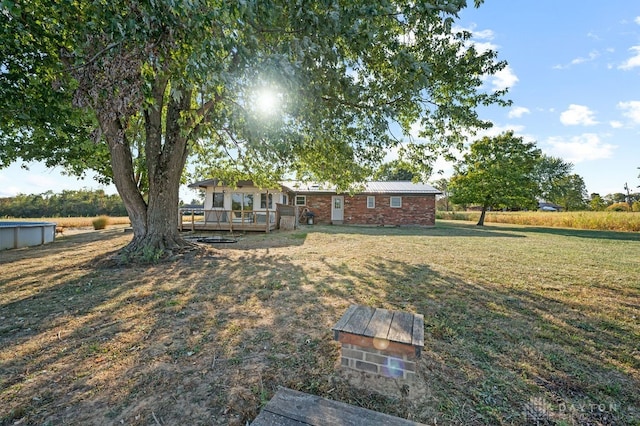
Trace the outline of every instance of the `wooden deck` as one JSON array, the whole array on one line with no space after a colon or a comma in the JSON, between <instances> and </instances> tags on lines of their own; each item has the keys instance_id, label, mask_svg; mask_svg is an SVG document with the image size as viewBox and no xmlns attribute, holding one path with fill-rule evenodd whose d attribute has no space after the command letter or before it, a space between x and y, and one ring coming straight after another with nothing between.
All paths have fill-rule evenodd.
<instances>
[{"instance_id":1,"label":"wooden deck","mask_svg":"<svg viewBox=\"0 0 640 426\"><path fill-rule=\"evenodd\" d=\"M179 231L246 231L269 232L277 228L277 215L275 211L249 211L205 210L195 211L190 208L190 214L185 215L180 211L178 227Z\"/></svg>"},{"instance_id":2,"label":"wooden deck","mask_svg":"<svg viewBox=\"0 0 640 426\"><path fill-rule=\"evenodd\" d=\"M422 424L415 422L343 403L285 388L281 388L267 404L251 424L251 426L302 426L306 425L319 426L331 425L368 426L372 425L395 426L416 426Z\"/></svg>"}]
</instances>

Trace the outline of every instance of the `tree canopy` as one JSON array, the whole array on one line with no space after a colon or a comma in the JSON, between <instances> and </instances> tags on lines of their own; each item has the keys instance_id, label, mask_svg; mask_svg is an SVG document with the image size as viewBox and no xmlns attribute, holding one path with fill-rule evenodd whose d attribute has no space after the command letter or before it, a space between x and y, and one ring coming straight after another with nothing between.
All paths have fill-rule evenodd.
<instances>
[{"instance_id":1,"label":"tree canopy","mask_svg":"<svg viewBox=\"0 0 640 426\"><path fill-rule=\"evenodd\" d=\"M539 193L539 187L535 174L536 163L540 157L541 153L534 143L526 143L519 137L514 136L512 130L495 137L485 137L472 143L461 161L454 166L454 174L451 179L448 188L452 202L459 204L476 204L482 206L482 211L478 225L483 226L486 211L489 207L502 208L517 207L533 207L537 205L536 197Z\"/></svg>"},{"instance_id":2,"label":"tree canopy","mask_svg":"<svg viewBox=\"0 0 640 426\"><path fill-rule=\"evenodd\" d=\"M400 160L394 160L383 164L382 164L374 174L372 179L380 181L412 181L416 179L420 180L421 177L419 172L415 170L411 163Z\"/></svg>"},{"instance_id":3,"label":"tree canopy","mask_svg":"<svg viewBox=\"0 0 640 426\"><path fill-rule=\"evenodd\" d=\"M135 235L129 249L152 248L160 250L183 245L176 228L179 183L188 155L196 156L200 178L216 174L231 180L241 172L261 184L279 179L283 173L294 171L297 177L329 181L345 187L368 176L391 148L399 148L415 163L425 164L452 145L462 146L465 132L490 126L475 113L478 105L505 104L504 91L483 91L483 79L505 68L494 51L478 51L469 42L469 32L452 30L455 17L468 3L464 0L409 1L404 0L332 2L326 1L293 2L274 0L255 2L231 2L216 0L173 1L89 0L70 2L30 1L0 3L2 48L0 55L0 167L18 159L43 159L49 164L61 164L77 174L91 168L114 182L127 209ZM260 92L272 91L279 105L268 113L256 107ZM408 138L416 125L428 143L419 143ZM391 123L401 128L402 136L390 133Z\"/></svg>"}]
</instances>

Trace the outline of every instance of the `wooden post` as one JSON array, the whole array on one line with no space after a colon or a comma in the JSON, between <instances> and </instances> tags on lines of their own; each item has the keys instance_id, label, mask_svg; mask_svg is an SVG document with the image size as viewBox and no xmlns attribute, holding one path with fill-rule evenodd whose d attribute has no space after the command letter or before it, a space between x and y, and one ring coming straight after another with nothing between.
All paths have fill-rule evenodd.
<instances>
[{"instance_id":1,"label":"wooden post","mask_svg":"<svg viewBox=\"0 0 640 426\"><path fill-rule=\"evenodd\" d=\"M270 231L270 225L269 206L269 192L267 189L266 196L266 216L265 220L266 224L266 233L269 233Z\"/></svg>"}]
</instances>

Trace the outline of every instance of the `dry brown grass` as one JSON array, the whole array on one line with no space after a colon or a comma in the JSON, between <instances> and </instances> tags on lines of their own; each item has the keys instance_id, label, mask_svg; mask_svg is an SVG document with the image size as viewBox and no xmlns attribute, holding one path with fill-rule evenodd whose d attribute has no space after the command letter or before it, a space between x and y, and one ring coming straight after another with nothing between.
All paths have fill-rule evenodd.
<instances>
[{"instance_id":1,"label":"dry brown grass","mask_svg":"<svg viewBox=\"0 0 640 426\"><path fill-rule=\"evenodd\" d=\"M637 424L639 417L640 355L638 351L640 288L637 280L639 241L624 234L582 231L566 234L498 226L482 229L446 222L437 229L383 229L336 227L311 227L306 231L241 236L238 243L206 247L155 265L122 267L104 259L128 243L131 235L115 229L71 235L44 246L0 253L0 424L230 424L243 425L252 419L280 385L428 423L447 424ZM330 328L352 302L425 314L426 347L419 364L421 394L410 400L392 388L381 394L350 384L336 368L339 346L333 341Z\"/></svg>"},{"instance_id":2,"label":"dry brown grass","mask_svg":"<svg viewBox=\"0 0 640 426\"><path fill-rule=\"evenodd\" d=\"M97 219L97 217L61 217L57 218L24 218L16 219L14 220L25 221L50 222L56 223L58 227L69 228L89 228L93 229L93 221ZM108 226L130 225L130 221L128 217L108 217Z\"/></svg>"}]
</instances>

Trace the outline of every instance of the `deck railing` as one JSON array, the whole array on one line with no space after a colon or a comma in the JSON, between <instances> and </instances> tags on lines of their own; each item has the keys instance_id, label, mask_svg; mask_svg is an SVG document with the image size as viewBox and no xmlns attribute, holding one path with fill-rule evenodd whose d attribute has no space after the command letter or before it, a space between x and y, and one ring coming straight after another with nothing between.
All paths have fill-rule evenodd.
<instances>
[{"instance_id":1,"label":"deck railing","mask_svg":"<svg viewBox=\"0 0 640 426\"><path fill-rule=\"evenodd\" d=\"M241 210L229 210L215 209L211 210L187 208L181 208L179 211L179 228L182 229L233 230L258 230L263 229L267 231L275 227L277 218L275 210L263 210L259 211Z\"/></svg>"}]
</instances>

